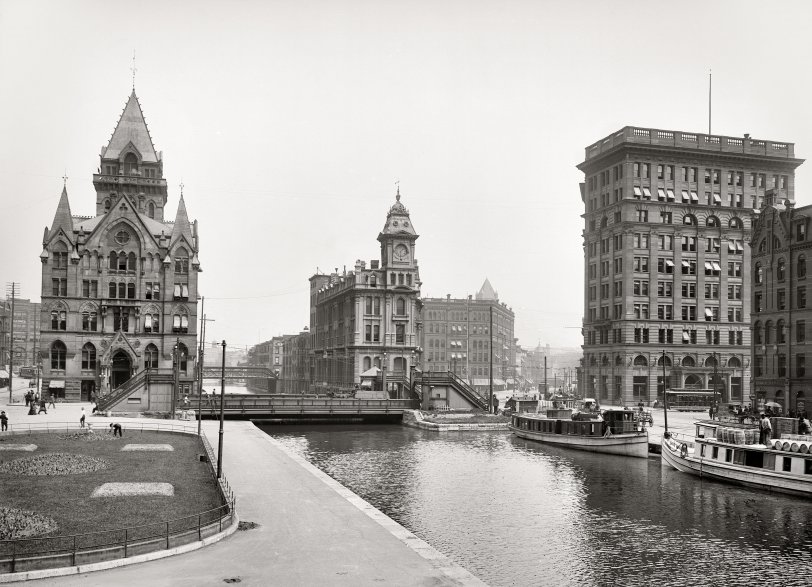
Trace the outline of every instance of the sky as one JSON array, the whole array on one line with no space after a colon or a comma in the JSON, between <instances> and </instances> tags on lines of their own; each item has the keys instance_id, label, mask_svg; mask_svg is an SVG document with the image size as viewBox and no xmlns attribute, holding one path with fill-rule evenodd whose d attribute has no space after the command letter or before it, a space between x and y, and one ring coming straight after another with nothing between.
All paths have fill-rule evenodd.
<instances>
[{"instance_id":1,"label":"sky","mask_svg":"<svg viewBox=\"0 0 812 587\"><path fill-rule=\"evenodd\" d=\"M199 284L205 303L208 341L225 339L230 346L248 346L280 334L299 332L309 321L308 277L379 258L378 236L398 185L419 237L416 249L424 297L475 295L486 277L516 314L515 334L523 346L579 347L583 309L582 176L575 166L583 160L585 147L627 125L694 132L708 131L708 70L713 72L713 134L795 142L797 158L812 152L812 118L807 114L812 87L812 44L808 34L812 3L726 1L386 1L142 1L135 3L0 0L0 285L18 281L23 298L40 299L42 232L52 222L65 176L73 215L95 215L92 177L132 88L135 51L135 87L157 151L162 151L169 192L167 219L174 219L182 181L189 217L199 221L201 274ZM807 163L795 174L798 205L812 204L812 172Z\"/></svg>"}]
</instances>

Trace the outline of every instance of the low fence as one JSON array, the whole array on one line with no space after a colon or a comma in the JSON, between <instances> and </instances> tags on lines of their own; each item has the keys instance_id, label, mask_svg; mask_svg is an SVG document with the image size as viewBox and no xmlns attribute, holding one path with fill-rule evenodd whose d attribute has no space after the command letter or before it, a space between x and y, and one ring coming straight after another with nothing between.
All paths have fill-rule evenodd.
<instances>
[{"instance_id":1,"label":"low fence","mask_svg":"<svg viewBox=\"0 0 812 587\"><path fill-rule=\"evenodd\" d=\"M223 403L224 412L229 415L290 414L397 414L409 409L415 409L420 402L409 399L371 399L333 398L321 396L288 396L270 395L232 394L225 396ZM212 396L202 404L201 411L203 415L218 415L220 408L220 396ZM197 409L196 398L190 401L190 408Z\"/></svg>"},{"instance_id":2,"label":"low fence","mask_svg":"<svg viewBox=\"0 0 812 587\"><path fill-rule=\"evenodd\" d=\"M217 481L224 504L217 508L175 519L156 522L151 524L72 535L4 540L0 541L0 574L66 567L115 560L173 548L199 541L219 533L234 523L236 512L236 498L226 478L223 474ZM18 436L41 433L67 432L81 430L77 423L67 423L44 422L18 425L2 436ZM152 431L197 435L197 426L180 423L145 422L126 424L126 432ZM214 467L216 456L206 436L201 435L202 441L212 476L217 476Z\"/></svg>"}]
</instances>

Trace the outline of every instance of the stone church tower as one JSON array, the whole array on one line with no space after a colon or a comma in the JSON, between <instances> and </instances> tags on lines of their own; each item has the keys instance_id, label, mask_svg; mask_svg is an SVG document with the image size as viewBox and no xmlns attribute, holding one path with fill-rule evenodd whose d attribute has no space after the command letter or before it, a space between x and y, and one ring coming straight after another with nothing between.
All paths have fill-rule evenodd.
<instances>
[{"instance_id":1,"label":"stone church tower","mask_svg":"<svg viewBox=\"0 0 812 587\"><path fill-rule=\"evenodd\" d=\"M120 396L116 409L126 405L126 411L167 411L176 377L181 391L186 391L194 380L196 363L199 244L197 221L190 223L182 191L174 221L166 221L167 185L164 178L162 153L155 150L138 100L133 90L107 146L101 149L99 171L92 177L96 195L95 216L73 216L67 191L64 187L51 227L44 230L42 255L41 325L43 388L68 401L88 401L93 397Z\"/></svg>"}]
</instances>

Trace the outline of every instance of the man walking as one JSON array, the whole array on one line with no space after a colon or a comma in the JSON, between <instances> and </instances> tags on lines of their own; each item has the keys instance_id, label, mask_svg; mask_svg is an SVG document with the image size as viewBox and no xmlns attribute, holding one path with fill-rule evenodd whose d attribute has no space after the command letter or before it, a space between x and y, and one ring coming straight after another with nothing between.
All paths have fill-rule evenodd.
<instances>
[{"instance_id":1,"label":"man walking","mask_svg":"<svg viewBox=\"0 0 812 587\"><path fill-rule=\"evenodd\" d=\"M52 407L55 409L54 393L49 393L49 400L48 407Z\"/></svg>"},{"instance_id":2,"label":"man walking","mask_svg":"<svg viewBox=\"0 0 812 587\"><path fill-rule=\"evenodd\" d=\"M7 431L8 427L8 418L5 412L6 411L0 411L0 431Z\"/></svg>"},{"instance_id":3,"label":"man walking","mask_svg":"<svg viewBox=\"0 0 812 587\"><path fill-rule=\"evenodd\" d=\"M771 438L771 434L772 430L770 421L766 414L761 414L761 419L759 427L760 431L760 444L767 446Z\"/></svg>"},{"instance_id":4,"label":"man walking","mask_svg":"<svg viewBox=\"0 0 812 587\"><path fill-rule=\"evenodd\" d=\"M86 416L84 407L81 408L80 424L80 428L84 428L85 426L85 416Z\"/></svg>"}]
</instances>

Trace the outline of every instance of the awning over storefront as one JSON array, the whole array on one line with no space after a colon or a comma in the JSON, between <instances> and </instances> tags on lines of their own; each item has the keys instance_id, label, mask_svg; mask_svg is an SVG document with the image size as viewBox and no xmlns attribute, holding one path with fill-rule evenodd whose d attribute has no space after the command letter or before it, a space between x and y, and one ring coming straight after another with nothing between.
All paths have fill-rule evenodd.
<instances>
[{"instance_id":1,"label":"awning over storefront","mask_svg":"<svg viewBox=\"0 0 812 587\"><path fill-rule=\"evenodd\" d=\"M56 389L64 389L65 387L65 381L63 380L51 380L49 383L49 388Z\"/></svg>"},{"instance_id":2,"label":"awning over storefront","mask_svg":"<svg viewBox=\"0 0 812 587\"><path fill-rule=\"evenodd\" d=\"M7 371L5 370L0 370L0 379L8 379L9 377L9 375Z\"/></svg>"}]
</instances>

